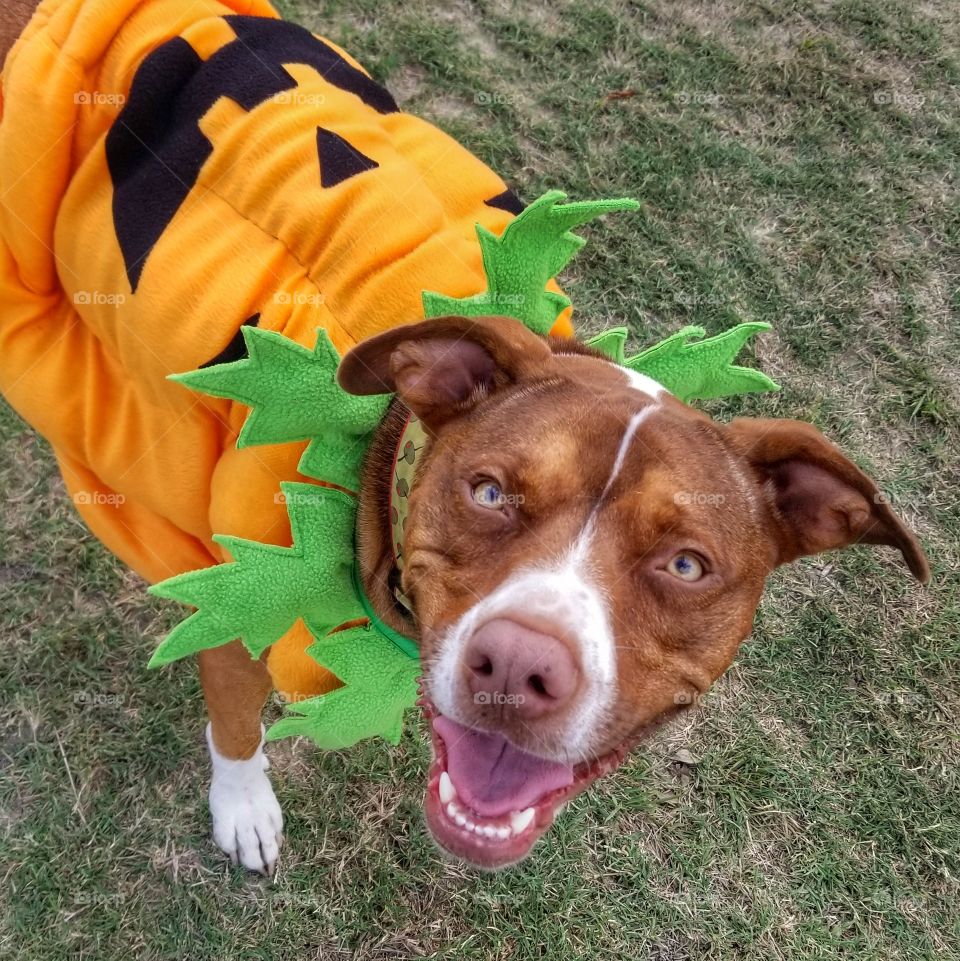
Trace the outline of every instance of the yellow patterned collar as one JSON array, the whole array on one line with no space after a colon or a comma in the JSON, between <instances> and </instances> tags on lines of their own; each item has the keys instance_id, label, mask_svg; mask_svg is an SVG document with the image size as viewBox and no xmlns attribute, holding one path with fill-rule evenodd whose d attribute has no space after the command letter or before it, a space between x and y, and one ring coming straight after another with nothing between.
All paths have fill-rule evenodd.
<instances>
[{"instance_id":1,"label":"yellow patterned collar","mask_svg":"<svg viewBox=\"0 0 960 961\"><path fill-rule=\"evenodd\" d=\"M404 546L406 527L409 510L409 497L420 462L430 440L421 422L411 411L400 435L394 455L390 491L389 511L391 526L391 545L397 570L402 573L404 566ZM397 600L412 613L412 604L398 585L394 590Z\"/></svg>"}]
</instances>

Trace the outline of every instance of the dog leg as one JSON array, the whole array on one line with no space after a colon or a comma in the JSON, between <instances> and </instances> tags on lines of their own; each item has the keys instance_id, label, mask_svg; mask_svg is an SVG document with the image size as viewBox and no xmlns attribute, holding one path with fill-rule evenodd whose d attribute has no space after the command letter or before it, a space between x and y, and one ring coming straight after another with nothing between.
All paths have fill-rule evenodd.
<instances>
[{"instance_id":1,"label":"dog leg","mask_svg":"<svg viewBox=\"0 0 960 961\"><path fill-rule=\"evenodd\" d=\"M214 841L232 860L250 870L270 875L275 866L282 837L282 814L266 771L269 765L263 750L263 726L260 721L261 709L273 685L262 661L253 661L238 640L228 645L202 652L198 656L201 682L210 718L206 733L212 764L209 798Z\"/></svg>"}]
</instances>

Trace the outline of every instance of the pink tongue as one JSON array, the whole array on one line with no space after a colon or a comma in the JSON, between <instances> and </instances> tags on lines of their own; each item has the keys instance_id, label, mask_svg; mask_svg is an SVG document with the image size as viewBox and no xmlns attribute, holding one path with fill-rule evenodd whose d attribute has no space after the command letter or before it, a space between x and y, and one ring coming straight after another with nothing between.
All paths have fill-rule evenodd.
<instances>
[{"instance_id":1,"label":"pink tongue","mask_svg":"<svg viewBox=\"0 0 960 961\"><path fill-rule=\"evenodd\" d=\"M512 811L522 810L534 804L549 792L573 783L573 767L528 754L511 745L504 737L467 728L443 716L437 716L433 721L434 730L443 740L447 754L447 770L461 800L478 814L485 817L497 817Z\"/></svg>"}]
</instances>

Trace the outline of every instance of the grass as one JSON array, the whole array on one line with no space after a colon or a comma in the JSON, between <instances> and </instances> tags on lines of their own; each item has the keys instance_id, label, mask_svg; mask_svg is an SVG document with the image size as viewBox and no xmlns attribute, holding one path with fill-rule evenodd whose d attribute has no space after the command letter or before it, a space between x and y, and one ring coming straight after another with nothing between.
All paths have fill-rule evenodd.
<instances>
[{"instance_id":1,"label":"grass","mask_svg":"<svg viewBox=\"0 0 960 961\"><path fill-rule=\"evenodd\" d=\"M789 959L960 959L959 669L960 665L960 377L960 206L956 202L960 14L948 6L879 0L518 4L287 0L285 14L341 43L398 94L405 107L438 123L502 173L526 200L553 186L580 198L629 194L645 201L644 215L609 218L565 279L585 331L625 321L643 344L693 321L715 332L743 317L771 321L777 329L757 346L760 364L786 388L777 396L713 405L714 413L797 417L814 421L869 470L924 539L936 574L929 590L915 588L890 554L860 550L804 562L773 576L751 639L694 718L662 734L616 775L573 804L528 862L510 873L484 877L440 858L425 834L418 806L428 749L415 727L396 751L370 745L327 755L287 742L273 747L274 779L289 825L280 875L271 883L230 868L208 840L202 698L189 664L148 677L146 657L178 613L155 601L85 532L62 491L49 450L5 407L0 412L0 767L0 948L15 959L500 958Z\"/></svg>"}]
</instances>

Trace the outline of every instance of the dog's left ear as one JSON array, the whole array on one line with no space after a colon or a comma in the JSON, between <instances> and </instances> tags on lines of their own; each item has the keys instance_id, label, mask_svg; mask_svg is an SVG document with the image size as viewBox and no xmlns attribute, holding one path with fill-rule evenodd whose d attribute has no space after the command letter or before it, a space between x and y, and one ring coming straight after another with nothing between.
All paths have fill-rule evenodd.
<instances>
[{"instance_id":1,"label":"dog's left ear","mask_svg":"<svg viewBox=\"0 0 960 961\"><path fill-rule=\"evenodd\" d=\"M449 316L394 328L363 341L342 358L337 375L340 386L350 393L360 395L395 392L428 427L435 428L469 409L499 387L542 375L553 360L552 352L544 339L531 332L517 319L496 316L472 318Z\"/></svg>"},{"instance_id":2,"label":"dog's left ear","mask_svg":"<svg viewBox=\"0 0 960 961\"><path fill-rule=\"evenodd\" d=\"M753 470L769 506L778 563L786 563L802 556L860 543L886 545L897 548L916 579L926 584L930 575L927 560L915 535L894 512L874 482L810 424L789 420L740 418L731 422L726 430L735 447Z\"/></svg>"}]
</instances>

